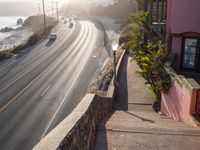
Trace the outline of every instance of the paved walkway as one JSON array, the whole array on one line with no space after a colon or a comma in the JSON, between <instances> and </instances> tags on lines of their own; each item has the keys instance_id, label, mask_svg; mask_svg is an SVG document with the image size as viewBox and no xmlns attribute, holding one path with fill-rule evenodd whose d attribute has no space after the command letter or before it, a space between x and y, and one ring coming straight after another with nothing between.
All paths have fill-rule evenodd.
<instances>
[{"instance_id":1,"label":"paved walkway","mask_svg":"<svg viewBox=\"0 0 200 150\"><path fill-rule=\"evenodd\" d=\"M200 150L200 129L196 128L188 127L184 124L160 115L154 112L151 105L153 100L149 91L146 90L143 79L135 75L135 71L139 69L136 63L130 63L131 56L126 55L123 66L120 71L119 82L119 92L114 108L113 112L99 124L97 137L96 141L95 150Z\"/></svg>"}]
</instances>

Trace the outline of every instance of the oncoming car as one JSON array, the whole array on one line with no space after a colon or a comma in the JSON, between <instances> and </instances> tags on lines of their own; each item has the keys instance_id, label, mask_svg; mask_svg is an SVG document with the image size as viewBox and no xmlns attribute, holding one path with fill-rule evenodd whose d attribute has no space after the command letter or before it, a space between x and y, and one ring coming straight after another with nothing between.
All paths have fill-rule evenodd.
<instances>
[{"instance_id":1,"label":"oncoming car","mask_svg":"<svg viewBox=\"0 0 200 150\"><path fill-rule=\"evenodd\" d=\"M56 33L51 33L49 37L49 40L56 40L57 37Z\"/></svg>"},{"instance_id":2,"label":"oncoming car","mask_svg":"<svg viewBox=\"0 0 200 150\"><path fill-rule=\"evenodd\" d=\"M73 22L70 22L69 24L69 28L72 28L73 26Z\"/></svg>"}]
</instances>

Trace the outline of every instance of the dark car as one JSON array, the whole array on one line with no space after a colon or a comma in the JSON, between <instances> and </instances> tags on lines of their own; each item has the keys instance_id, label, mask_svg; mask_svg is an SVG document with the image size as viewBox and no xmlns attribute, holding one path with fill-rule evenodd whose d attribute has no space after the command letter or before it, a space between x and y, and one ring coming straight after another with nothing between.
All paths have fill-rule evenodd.
<instances>
[{"instance_id":1,"label":"dark car","mask_svg":"<svg viewBox=\"0 0 200 150\"><path fill-rule=\"evenodd\" d=\"M68 22L71 22L72 20L73 19L69 18Z\"/></svg>"},{"instance_id":2,"label":"dark car","mask_svg":"<svg viewBox=\"0 0 200 150\"><path fill-rule=\"evenodd\" d=\"M51 33L49 37L50 42L52 40L56 40L57 36L56 33Z\"/></svg>"},{"instance_id":3,"label":"dark car","mask_svg":"<svg viewBox=\"0 0 200 150\"><path fill-rule=\"evenodd\" d=\"M73 23L71 21L69 24L69 28L72 28L73 27Z\"/></svg>"}]
</instances>

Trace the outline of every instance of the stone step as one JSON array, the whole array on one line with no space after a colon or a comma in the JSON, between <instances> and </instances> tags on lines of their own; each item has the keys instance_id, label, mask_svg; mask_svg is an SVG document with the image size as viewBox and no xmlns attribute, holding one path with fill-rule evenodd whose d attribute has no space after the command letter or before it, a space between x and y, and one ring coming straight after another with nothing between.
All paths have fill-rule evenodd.
<instances>
[{"instance_id":1,"label":"stone step","mask_svg":"<svg viewBox=\"0 0 200 150\"><path fill-rule=\"evenodd\" d=\"M137 131L137 129L150 130L148 131L153 132L157 131L159 132L161 131L165 131L170 132L168 131L177 132L188 131L188 132L192 130L200 135L200 128L189 127L182 123L175 120L171 119L167 117L154 112L131 111L130 111L115 111L115 113L110 117L109 117L100 123L99 126L99 130L104 129L106 128L111 130L116 129L114 130Z\"/></svg>"},{"instance_id":2,"label":"stone step","mask_svg":"<svg viewBox=\"0 0 200 150\"><path fill-rule=\"evenodd\" d=\"M152 104L148 103L150 104L146 103L132 103L124 104L123 102L121 103L119 102L114 104L114 109L117 110L136 111L153 112L151 111L153 111L152 106Z\"/></svg>"},{"instance_id":3,"label":"stone step","mask_svg":"<svg viewBox=\"0 0 200 150\"><path fill-rule=\"evenodd\" d=\"M200 115L198 114L194 115L192 115L194 121L197 126L200 127Z\"/></svg>"},{"instance_id":4,"label":"stone step","mask_svg":"<svg viewBox=\"0 0 200 150\"><path fill-rule=\"evenodd\" d=\"M200 128L189 127L182 123L151 111L152 112L134 111L115 111L103 121L99 125L98 129L98 133L95 145L95 150L132 150L130 149L139 150L156 150L154 149L163 150L186 150L190 149L195 150L199 150L200 148L199 142L200 138Z\"/></svg>"}]
</instances>

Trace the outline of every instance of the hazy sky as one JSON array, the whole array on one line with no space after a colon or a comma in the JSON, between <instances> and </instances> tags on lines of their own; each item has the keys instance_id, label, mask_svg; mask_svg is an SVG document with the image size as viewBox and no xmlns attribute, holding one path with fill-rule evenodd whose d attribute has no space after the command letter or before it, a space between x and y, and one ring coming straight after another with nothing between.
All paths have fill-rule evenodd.
<instances>
[{"instance_id":1,"label":"hazy sky","mask_svg":"<svg viewBox=\"0 0 200 150\"><path fill-rule=\"evenodd\" d=\"M40 2L43 0L0 0L0 2L37 2L35 3ZM103 4L106 4L111 2L116 0L92 0ZM57 1L62 4L65 3L69 2L70 1L74 1L72 0L53 0L55 1ZM52 0L44 0L46 3L53 1ZM77 0L80 1L88 1L86 0Z\"/></svg>"},{"instance_id":2,"label":"hazy sky","mask_svg":"<svg viewBox=\"0 0 200 150\"><path fill-rule=\"evenodd\" d=\"M39 6L40 8L40 13L42 10L42 0L0 0L1 5L0 6L0 16L11 16L15 15L17 16L21 15L24 16L33 15L39 13ZM54 1L58 1L59 6L58 7L60 8L64 2L68 2L70 0L44 0L45 2L45 10L50 13L51 7L51 2ZM54 8L56 7L54 3Z\"/></svg>"},{"instance_id":3,"label":"hazy sky","mask_svg":"<svg viewBox=\"0 0 200 150\"><path fill-rule=\"evenodd\" d=\"M21 16L25 16L37 14L40 12L41 15L42 7L42 0L0 0L1 5L0 6L0 16L14 16L12 15ZM93 1L98 3L104 5L104 6L111 5L118 0L44 0L45 2L45 9L47 14L51 14L51 7L52 7L51 3L52 1L57 2L55 1L59 2L58 5L59 3L58 7L61 8L62 4L67 3L71 1L75 2L79 4L80 3L81 5L81 2L85 4L89 2L89 1ZM54 3L54 8L56 7Z\"/></svg>"},{"instance_id":4,"label":"hazy sky","mask_svg":"<svg viewBox=\"0 0 200 150\"><path fill-rule=\"evenodd\" d=\"M37 2L35 3L40 2L42 1L42 0L0 0L0 2ZM61 3L65 3L69 1L70 0L55 0L53 1L57 1ZM46 2L50 2L53 0L44 0Z\"/></svg>"}]
</instances>

